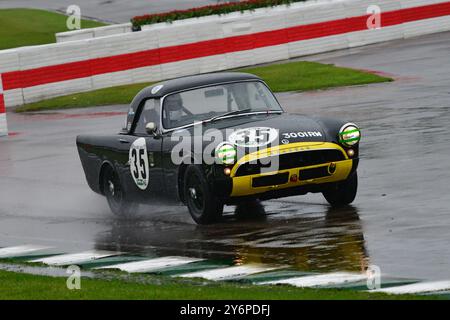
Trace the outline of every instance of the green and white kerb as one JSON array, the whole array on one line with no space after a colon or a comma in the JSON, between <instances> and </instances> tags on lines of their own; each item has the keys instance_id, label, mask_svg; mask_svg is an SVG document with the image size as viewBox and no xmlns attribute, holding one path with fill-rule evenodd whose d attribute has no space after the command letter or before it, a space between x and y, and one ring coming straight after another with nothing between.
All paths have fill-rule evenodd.
<instances>
[{"instance_id":1,"label":"green and white kerb","mask_svg":"<svg viewBox=\"0 0 450 320\"><path fill-rule=\"evenodd\" d=\"M344 145L347 146L351 146L355 145L359 142L361 138L361 134L360 129L356 125L352 123L348 123L343 126L340 130L339 135L339 142Z\"/></svg>"},{"instance_id":2,"label":"green and white kerb","mask_svg":"<svg viewBox=\"0 0 450 320\"><path fill-rule=\"evenodd\" d=\"M229 165L234 164L236 160L236 151L235 147L231 144L227 143L224 143L216 147L215 154L217 161L222 164Z\"/></svg>"}]
</instances>

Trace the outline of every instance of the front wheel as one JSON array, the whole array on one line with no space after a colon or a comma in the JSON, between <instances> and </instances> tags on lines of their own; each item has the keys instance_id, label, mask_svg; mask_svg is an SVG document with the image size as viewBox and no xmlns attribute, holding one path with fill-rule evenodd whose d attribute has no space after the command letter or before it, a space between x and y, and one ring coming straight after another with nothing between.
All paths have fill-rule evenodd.
<instances>
[{"instance_id":1,"label":"front wheel","mask_svg":"<svg viewBox=\"0 0 450 320\"><path fill-rule=\"evenodd\" d=\"M222 215L224 204L211 192L203 172L200 166L190 165L186 170L184 178L184 193L187 207L194 221L199 224L209 224L218 221Z\"/></svg>"},{"instance_id":2,"label":"front wheel","mask_svg":"<svg viewBox=\"0 0 450 320\"><path fill-rule=\"evenodd\" d=\"M339 207L347 205L353 202L355 198L357 193L358 181L357 172L355 172L349 177L343 181L335 184L331 187L323 192L324 197L328 201L331 206L335 207Z\"/></svg>"},{"instance_id":3,"label":"front wheel","mask_svg":"<svg viewBox=\"0 0 450 320\"><path fill-rule=\"evenodd\" d=\"M108 204L112 212L116 215L122 217L130 216L136 212L138 208L138 204L128 201L127 200L118 176L114 169L109 166L105 170L103 177L103 190L105 195L107 199Z\"/></svg>"}]
</instances>

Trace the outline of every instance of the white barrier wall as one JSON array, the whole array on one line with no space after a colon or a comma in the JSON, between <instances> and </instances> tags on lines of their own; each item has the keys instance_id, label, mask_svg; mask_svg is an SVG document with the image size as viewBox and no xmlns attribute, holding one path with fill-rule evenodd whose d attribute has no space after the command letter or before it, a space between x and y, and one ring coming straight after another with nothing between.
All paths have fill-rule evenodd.
<instances>
[{"instance_id":1,"label":"white barrier wall","mask_svg":"<svg viewBox=\"0 0 450 320\"><path fill-rule=\"evenodd\" d=\"M4 100L7 107L72 93L119 85L166 79L187 75L224 70L287 59L312 54L414 36L450 30L450 1L433 0L320 0L270 8L257 9L253 12L235 13L219 16L212 16L147 26L146 30L39 46L0 51L0 71L3 75ZM377 5L381 10L381 28L374 30L367 29L367 7ZM93 29L94 34L101 31Z\"/></svg>"},{"instance_id":2,"label":"white barrier wall","mask_svg":"<svg viewBox=\"0 0 450 320\"><path fill-rule=\"evenodd\" d=\"M20 70L19 55L19 49L12 49L8 50L4 50L0 51L0 75L8 72L12 72L16 70ZM3 75L2 77L2 81L3 99L5 107L11 106L22 105L24 102L22 92L22 88L18 87L19 88L9 90L5 93L6 89L3 84Z\"/></svg>"},{"instance_id":3,"label":"white barrier wall","mask_svg":"<svg viewBox=\"0 0 450 320\"><path fill-rule=\"evenodd\" d=\"M448 14L443 16L427 19L423 19L415 21L411 21L403 25L403 29L404 37L407 38L450 30L450 20ZM446 1L434 0L429 0L425 1L421 0L400 0L400 2L402 9L410 9L422 5L425 3L429 4L429 5L442 3Z\"/></svg>"},{"instance_id":4,"label":"white barrier wall","mask_svg":"<svg viewBox=\"0 0 450 320\"><path fill-rule=\"evenodd\" d=\"M3 91L1 73L0 76L0 136L3 136L8 134L6 119L6 110L3 97Z\"/></svg>"},{"instance_id":5,"label":"white barrier wall","mask_svg":"<svg viewBox=\"0 0 450 320\"><path fill-rule=\"evenodd\" d=\"M125 23L123 24L117 24L101 27L70 31L57 33L55 35L57 43L64 42L81 40L107 36L132 32L132 23Z\"/></svg>"}]
</instances>

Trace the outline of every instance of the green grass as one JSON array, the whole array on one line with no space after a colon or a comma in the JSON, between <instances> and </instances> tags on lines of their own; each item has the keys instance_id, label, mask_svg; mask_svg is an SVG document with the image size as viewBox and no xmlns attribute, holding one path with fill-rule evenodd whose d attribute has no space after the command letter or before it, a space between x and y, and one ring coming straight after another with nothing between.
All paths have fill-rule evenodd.
<instances>
[{"instance_id":1,"label":"green grass","mask_svg":"<svg viewBox=\"0 0 450 320\"><path fill-rule=\"evenodd\" d=\"M0 299L9 299L46 300L51 299L66 300L89 299L119 299L123 300L134 299L149 299L153 300L164 299L178 300L185 299L232 299L307 300L331 300L402 299L435 299L440 297L429 296L425 297L415 296L399 296L332 289L303 289L285 286L254 286L245 284L215 283L202 281L173 279L165 276L152 276L148 275L138 276L128 276L124 279L119 280L115 277L111 280L81 278L81 290L68 290L66 286L66 278L61 278L26 274L7 271L0 271Z\"/></svg>"},{"instance_id":2,"label":"green grass","mask_svg":"<svg viewBox=\"0 0 450 320\"><path fill-rule=\"evenodd\" d=\"M127 85L96 90L94 91L80 93L59 97L28 104L19 107L14 111L19 112L24 112L46 110L51 110L75 108L82 108L96 106L112 105L125 104L129 104L134 97L139 91L147 86L151 85L151 83L141 83L139 84Z\"/></svg>"},{"instance_id":3,"label":"green grass","mask_svg":"<svg viewBox=\"0 0 450 320\"><path fill-rule=\"evenodd\" d=\"M268 65L267 66L241 69L241 71L254 74L264 79L274 92L301 91L324 89L328 88L375 83L392 81L392 79L380 76L370 73L349 68L337 67L333 65L302 61L289 63Z\"/></svg>"},{"instance_id":4,"label":"green grass","mask_svg":"<svg viewBox=\"0 0 450 320\"><path fill-rule=\"evenodd\" d=\"M291 62L251 68L240 69L236 71L252 73L259 76L266 81L274 92L296 91L300 91L322 89L333 87L355 85L392 81L392 79L357 70L312 62L301 62ZM17 112L78 108L118 104L129 104L138 91L152 83L143 83L109 88L59 97L34 103L27 104L16 109Z\"/></svg>"},{"instance_id":5,"label":"green grass","mask_svg":"<svg viewBox=\"0 0 450 320\"><path fill-rule=\"evenodd\" d=\"M0 9L0 50L25 46L46 44L55 42L55 33L68 31L66 24L67 16L57 13L42 10L30 9ZM103 26L106 25L99 22L87 20L82 20L81 25L82 29Z\"/></svg>"}]
</instances>

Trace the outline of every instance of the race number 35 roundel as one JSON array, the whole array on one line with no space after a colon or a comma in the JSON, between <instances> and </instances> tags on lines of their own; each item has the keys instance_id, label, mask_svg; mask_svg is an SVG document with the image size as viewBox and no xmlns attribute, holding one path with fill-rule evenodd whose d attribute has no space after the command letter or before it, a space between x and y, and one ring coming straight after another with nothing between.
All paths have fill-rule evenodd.
<instances>
[{"instance_id":1,"label":"race number 35 roundel","mask_svg":"<svg viewBox=\"0 0 450 320\"><path fill-rule=\"evenodd\" d=\"M252 127L238 130L234 132L230 135L228 140L233 144L240 147L244 147L248 148L265 146L271 143L278 138L278 132L275 128L261 127Z\"/></svg>"},{"instance_id":2,"label":"race number 35 roundel","mask_svg":"<svg viewBox=\"0 0 450 320\"><path fill-rule=\"evenodd\" d=\"M135 183L139 189L143 190L147 189L149 181L149 164L145 138L139 138L134 141L130 149L129 154L129 159L131 174Z\"/></svg>"}]
</instances>

